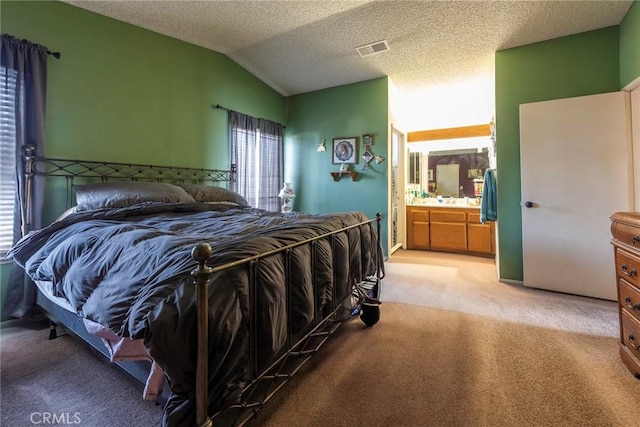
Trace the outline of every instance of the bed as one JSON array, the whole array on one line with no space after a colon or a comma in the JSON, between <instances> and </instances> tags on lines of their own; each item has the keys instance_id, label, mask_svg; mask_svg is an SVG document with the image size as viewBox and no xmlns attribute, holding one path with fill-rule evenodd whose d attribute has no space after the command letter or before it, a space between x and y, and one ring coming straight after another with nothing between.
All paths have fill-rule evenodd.
<instances>
[{"instance_id":1,"label":"bed","mask_svg":"<svg viewBox=\"0 0 640 427\"><path fill-rule=\"evenodd\" d=\"M276 213L253 208L239 195L228 188L234 180L235 168L226 171L41 158L28 151L25 157L26 184L25 213L30 213L29 189L35 179L65 177L67 212L47 227L29 232L8 254L38 285L37 303L54 319L72 330L146 384L150 396L166 398L162 423L167 426L244 424L289 380L343 322L358 317L370 327L378 321L380 282L384 274L379 237L381 215L369 220L361 211L328 214ZM114 357L114 348L121 346L120 340L142 345L142 355ZM160 387L151 380L153 372L166 380ZM60 298L70 306L65 308L54 299Z\"/></svg>"}]
</instances>

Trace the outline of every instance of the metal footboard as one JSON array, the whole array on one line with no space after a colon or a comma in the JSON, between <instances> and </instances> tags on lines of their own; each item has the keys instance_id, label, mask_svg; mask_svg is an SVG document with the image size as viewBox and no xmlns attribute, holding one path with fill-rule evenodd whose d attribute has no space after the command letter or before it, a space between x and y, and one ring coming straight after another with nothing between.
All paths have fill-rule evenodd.
<instances>
[{"instance_id":1,"label":"metal footboard","mask_svg":"<svg viewBox=\"0 0 640 427\"><path fill-rule=\"evenodd\" d=\"M319 350L333 332L337 330L341 322L337 320L337 316L349 299L356 299L355 309L350 312L348 319L359 315L365 324L372 327L379 319L380 280L384 277L382 252L380 242L381 213L374 218L254 256L215 267L208 267L206 263L212 255L212 248L207 244L199 244L192 251L192 255L198 266L191 272L196 287L197 305L196 413L196 425L200 427L213 426L213 421L223 417L233 420L234 425L244 425L256 415L258 410ZM372 222L376 222L376 237L373 250L375 254L375 274L367 277L361 282L354 285L351 293L345 296L339 302L333 297L330 312L323 316L318 308L317 300L314 304L315 319L313 328L294 342L291 327L291 288L290 284L291 270L291 255L294 248L304 245L312 245L311 263L315 263L315 252L313 247L322 239L329 239L333 245L337 235L357 227L371 227ZM240 401L223 409L215 414L208 414L208 288L212 277L215 273L243 264L249 264L250 276L250 330L249 357L251 380L243 389ZM287 341L286 352L264 369L258 371L257 350L257 327L256 282L255 273L261 260L282 253L285 257L287 301ZM316 280L312 285L316 296Z\"/></svg>"}]
</instances>

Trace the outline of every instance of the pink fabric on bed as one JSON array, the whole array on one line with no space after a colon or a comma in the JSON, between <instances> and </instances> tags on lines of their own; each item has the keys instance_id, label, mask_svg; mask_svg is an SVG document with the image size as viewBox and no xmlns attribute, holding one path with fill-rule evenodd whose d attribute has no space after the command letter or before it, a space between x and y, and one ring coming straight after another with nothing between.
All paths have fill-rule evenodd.
<instances>
[{"instance_id":1,"label":"pink fabric on bed","mask_svg":"<svg viewBox=\"0 0 640 427\"><path fill-rule=\"evenodd\" d=\"M162 368L158 366L148 352L142 340L134 340L130 338L122 338L109 329L97 323L87 319L83 319L84 324L88 332L102 339L109 352L111 362L143 360L146 360L152 363L150 373L147 379L143 393L144 400L155 400L160 392L162 391L164 379L164 373Z\"/></svg>"}]
</instances>

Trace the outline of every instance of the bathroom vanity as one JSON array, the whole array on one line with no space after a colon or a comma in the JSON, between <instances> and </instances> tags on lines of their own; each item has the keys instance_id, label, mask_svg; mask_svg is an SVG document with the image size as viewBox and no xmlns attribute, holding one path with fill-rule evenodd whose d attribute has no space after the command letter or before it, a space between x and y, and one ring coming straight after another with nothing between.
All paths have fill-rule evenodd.
<instances>
[{"instance_id":1,"label":"bathroom vanity","mask_svg":"<svg viewBox=\"0 0 640 427\"><path fill-rule=\"evenodd\" d=\"M480 218L480 206L459 203L460 198L457 203L430 203L408 204L406 209L407 215L407 249L453 252L485 256L495 256L495 226L493 222L481 223Z\"/></svg>"}]
</instances>

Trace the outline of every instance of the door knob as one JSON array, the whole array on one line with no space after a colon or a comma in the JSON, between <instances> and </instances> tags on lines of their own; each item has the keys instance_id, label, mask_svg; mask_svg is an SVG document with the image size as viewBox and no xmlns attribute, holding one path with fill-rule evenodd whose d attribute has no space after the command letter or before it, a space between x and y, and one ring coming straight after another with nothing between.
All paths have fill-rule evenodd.
<instances>
[{"instance_id":1,"label":"door knob","mask_svg":"<svg viewBox=\"0 0 640 427\"><path fill-rule=\"evenodd\" d=\"M525 206L528 208L532 208L534 205L534 203L530 201L526 201L528 202L525 202Z\"/></svg>"}]
</instances>

